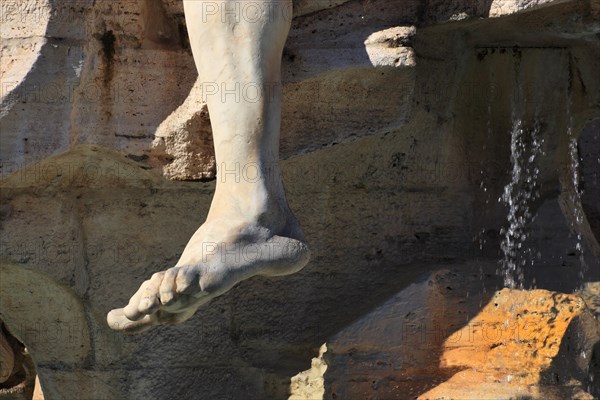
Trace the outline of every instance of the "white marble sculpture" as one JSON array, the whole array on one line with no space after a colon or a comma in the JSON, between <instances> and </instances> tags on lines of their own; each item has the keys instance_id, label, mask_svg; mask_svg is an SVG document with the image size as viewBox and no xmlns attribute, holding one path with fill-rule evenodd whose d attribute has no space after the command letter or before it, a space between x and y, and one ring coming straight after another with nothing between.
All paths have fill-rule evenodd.
<instances>
[{"instance_id":1,"label":"white marble sculpture","mask_svg":"<svg viewBox=\"0 0 600 400\"><path fill-rule=\"evenodd\" d=\"M281 111L281 57L291 22L292 0L269 0L251 3L244 0L184 0L185 16L194 58L203 86L212 124L216 158L218 167L216 188L210 210L205 222L190 239L178 263L173 267L157 273L143 283L124 308L112 310L107 317L110 328L128 332L139 332L158 324L182 322L191 317L199 307L230 289L239 282L256 275L279 276L297 272L307 264L310 254L299 224L288 207L279 168L279 146ZM242 93L235 91L245 87Z\"/></svg>"}]
</instances>

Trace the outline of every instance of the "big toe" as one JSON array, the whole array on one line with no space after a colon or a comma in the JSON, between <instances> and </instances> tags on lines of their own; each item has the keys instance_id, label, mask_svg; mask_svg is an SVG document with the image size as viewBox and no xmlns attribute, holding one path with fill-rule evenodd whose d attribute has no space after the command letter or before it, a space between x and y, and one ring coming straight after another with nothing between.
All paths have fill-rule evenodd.
<instances>
[{"instance_id":1,"label":"big toe","mask_svg":"<svg viewBox=\"0 0 600 400\"><path fill-rule=\"evenodd\" d=\"M142 283L142 284L138 290L130 299L129 303L123 310L124 316L132 321L136 321L144 319L148 315L154 314L158 309L160 305L159 293L159 289L164 273L155 273L152 278Z\"/></svg>"},{"instance_id":2,"label":"big toe","mask_svg":"<svg viewBox=\"0 0 600 400\"><path fill-rule=\"evenodd\" d=\"M154 326L159 324L156 317L153 315L147 315L136 321L129 320L125 314L123 308L111 310L107 315L107 323L111 329L122 332L132 334L144 332Z\"/></svg>"}]
</instances>

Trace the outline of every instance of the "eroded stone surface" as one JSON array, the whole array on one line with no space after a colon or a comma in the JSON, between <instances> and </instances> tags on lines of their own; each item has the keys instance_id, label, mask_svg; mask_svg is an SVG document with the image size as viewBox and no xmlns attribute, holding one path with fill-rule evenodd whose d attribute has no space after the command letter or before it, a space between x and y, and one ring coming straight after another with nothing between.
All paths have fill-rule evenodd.
<instances>
[{"instance_id":1,"label":"eroded stone surface","mask_svg":"<svg viewBox=\"0 0 600 400\"><path fill-rule=\"evenodd\" d=\"M545 386L562 384L566 393L581 392L581 397L590 389L588 371L590 359L595 345L600 339L600 324L585 306L584 300L577 296L539 290L519 291L505 289L496 293L478 315L464 328L450 335L446 341L440 361L442 368L458 368L465 369L434 389L424 394L419 398L426 399L448 396L455 398L489 398L527 396L538 398L544 397ZM572 330L574 325L584 326L589 323L588 331ZM587 397L573 398L592 398L593 393L587 393Z\"/></svg>"},{"instance_id":2,"label":"eroded stone surface","mask_svg":"<svg viewBox=\"0 0 600 400\"><path fill-rule=\"evenodd\" d=\"M0 79L2 86L0 93L0 100L3 106L0 116L4 115L4 103L12 101L6 97L13 91L17 89L34 66L46 41L46 30L52 7L48 1L33 0L18 2L6 2L1 5L0 13L2 20L0 27L0 36L2 43L0 50Z\"/></svg>"},{"instance_id":3,"label":"eroded stone surface","mask_svg":"<svg viewBox=\"0 0 600 400\"><path fill-rule=\"evenodd\" d=\"M170 179L179 180L191 180L214 179L216 175L216 165L210 120L206 103L202 99L202 83L197 81L184 103L161 123L156 132L152 146L153 150L150 163L161 168L164 175Z\"/></svg>"},{"instance_id":4,"label":"eroded stone surface","mask_svg":"<svg viewBox=\"0 0 600 400\"><path fill-rule=\"evenodd\" d=\"M98 144L115 149L154 166L174 179L203 179L211 176L210 131L185 109L196 74L189 48L181 1L103 3L77 2L49 4L44 0L29 0L13 9L14 2L3 4L3 64L2 147L3 174L78 144ZM429 2L425 10L417 1L403 3L401 8L392 0L356 1L329 0L296 3L296 16L284 59L285 82L289 84L285 94L284 125L282 155L286 157L356 137L394 129L405 122L415 77L412 71L416 62L410 36L404 36L399 47L365 46L365 41L374 35L418 25L432 25L450 21L542 10L546 7L574 2L550 1L456 2ZM170 116L190 124L191 134L174 136L173 159L166 157L163 163L153 163L153 141L162 129L161 124ZM585 19L571 22L575 29L549 23L535 31L554 30L557 35L572 38L590 37L599 31L598 25ZM386 87L402 88L389 93L387 103L372 104L369 87L379 92ZM402 76L382 75L373 66L404 69ZM375 118L365 125L364 120L351 118L368 108ZM591 12L599 12L591 1ZM137 73L146 66L146 74ZM360 68L359 74L348 71ZM45 118L28 118L32 114ZM354 101L345 102L349 95Z\"/></svg>"},{"instance_id":5,"label":"eroded stone surface","mask_svg":"<svg viewBox=\"0 0 600 400\"><path fill-rule=\"evenodd\" d=\"M312 359L310 369L302 372L292 378L290 388L290 396L288 400L304 400L321 399L325 395L324 376L327 370L327 365L323 357L327 349L326 343L319 349L319 356Z\"/></svg>"},{"instance_id":6,"label":"eroded stone surface","mask_svg":"<svg viewBox=\"0 0 600 400\"><path fill-rule=\"evenodd\" d=\"M293 35L284 58L286 76L282 154L289 158L282 167L291 206L302 222L315 253L314 262L296 277L269 281L259 278L241 284L182 327L165 327L137 339L112 335L100 322L108 310L123 303L144 278L173 264L208 210L215 183L167 181L148 169L155 129L185 101L196 78L185 44L138 27L150 12L137 5L95 2L103 10L84 18L91 28L84 30L76 17L69 26L53 25L64 39L44 48L46 64L38 64L31 84L51 82L57 71L75 78L82 58L82 82L103 82L106 71L104 44L111 43L110 29L115 37L114 82L141 82L146 90L125 93L132 106L125 107L105 96L98 103L87 102L9 105L2 127L2 176L19 171L1 183L2 257L21 267L53 278L61 288L69 288L94 317L89 319L95 348L89 365L73 371L60 364L40 366L41 378L58 384L47 388L70 400L78 391L97 390L106 398L192 398L200 392L211 398L227 397L286 398L292 376L308 369L320 346L367 315L413 283L408 293L432 307L444 299L458 330L488 302L472 302L469 314L459 314L466 295L451 297L456 285L434 284L443 293L427 298L420 290L418 275L476 258L487 260L486 274L494 274L498 253L498 232L505 222L506 211L496 200L509 179L509 135L512 113L510 95L514 89L517 65L529 88L537 88L527 113L539 111L546 128L546 155L541 165L544 191L532 211L538 215L534 242L542 249L530 276L551 290L572 291L579 285L579 260L569 222L556 202L561 189L555 169L567 167L563 99L568 87L572 88L574 132L588 119L598 117L597 45L586 2L568 2L486 21L460 17L472 7L455 3L441 16L434 3L424 12L428 21L444 21L456 14L462 22L425 27L409 16L420 9L415 1L401 9L388 2L350 2L296 19ZM421 394L457 373L439 369L439 357L421 358L434 368L420 371L423 380L411 380L419 371L395 372L398 380L386 380L396 362L418 360L432 348L413 346L392 354L377 352L378 343L394 344L394 337L365 339L356 333L353 346L365 342L357 386L365 393L399 384L404 393ZM373 68L363 44L369 36L400 25L420 27L412 42L416 64ZM149 20L157 27L182 18L179 1L170 1ZM360 68L337 69L335 62L338 47L360 57ZM72 124L75 136L103 145L95 150L71 145ZM585 280L598 280L592 255L584 239L584 252L590 266ZM386 332L381 314L374 314L368 333ZM352 377L347 369L331 367L325 377ZM34 160L68 147L68 153L35 165ZM157 76L144 72L145 59L156 60ZM19 318L34 319L37 310L23 309ZM590 211L593 198L583 196L583 203ZM569 59L575 80L568 86ZM113 109L119 118L98 117ZM474 286L469 296L482 292L483 284ZM133 24L122 31L117 22L123 20ZM495 293L495 283L488 284L486 293ZM475 282L479 282L479 266L474 266ZM319 50L323 56L301 58ZM336 354L334 343L324 357ZM120 136L124 130L135 132L131 137ZM22 170L21 159L33 166ZM508 88L495 97L495 88ZM384 363L367 362L370 356ZM108 30L94 24L104 21Z\"/></svg>"},{"instance_id":7,"label":"eroded stone surface","mask_svg":"<svg viewBox=\"0 0 600 400\"><path fill-rule=\"evenodd\" d=\"M492 265L470 265L454 271L437 271L427 279L409 286L369 313L331 338L327 344L328 351L324 355L328 371L324 374L326 398L360 398L374 396L386 398L455 399L489 399L526 397L536 399L593 398L599 389L592 379L597 373L597 344L600 339L600 323L581 297L542 290L523 291L503 289L486 295L481 288L491 286L492 281L486 272ZM303 387L308 390L312 381L305 379ZM593 291L588 290L587 299Z\"/></svg>"},{"instance_id":8,"label":"eroded stone surface","mask_svg":"<svg viewBox=\"0 0 600 400\"><path fill-rule=\"evenodd\" d=\"M347 2L351 0L298 0L294 2L294 16L300 16L311 13L334 7L338 6Z\"/></svg>"}]
</instances>

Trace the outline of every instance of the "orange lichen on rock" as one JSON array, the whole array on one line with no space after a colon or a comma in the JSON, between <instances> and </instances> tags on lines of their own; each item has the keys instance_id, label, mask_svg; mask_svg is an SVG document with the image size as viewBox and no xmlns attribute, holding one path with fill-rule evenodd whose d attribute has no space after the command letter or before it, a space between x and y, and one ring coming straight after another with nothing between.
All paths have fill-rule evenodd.
<instances>
[{"instance_id":1,"label":"orange lichen on rock","mask_svg":"<svg viewBox=\"0 0 600 400\"><path fill-rule=\"evenodd\" d=\"M551 382L547 382L546 375L555 377L559 381L559 374L551 372L553 367L559 362L560 352L574 350L576 346L561 346L565 340L571 340L568 331L573 322L588 318L598 333L598 323L587 310L584 300L578 296L541 290L528 291L504 289L497 292L483 310L464 327L448 337L444 344L444 350L440 358L440 366L444 368L465 368L449 380L422 395L419 399L460 398L474 398L469 396L476 395L480 398L511 398L515 396L527 396L535 398L541 395L540 387ZM580 382L573 381L570 376L572 386L577 386ZM580 356L586 358L585 351Z\"/></svg>"}]
</instances>

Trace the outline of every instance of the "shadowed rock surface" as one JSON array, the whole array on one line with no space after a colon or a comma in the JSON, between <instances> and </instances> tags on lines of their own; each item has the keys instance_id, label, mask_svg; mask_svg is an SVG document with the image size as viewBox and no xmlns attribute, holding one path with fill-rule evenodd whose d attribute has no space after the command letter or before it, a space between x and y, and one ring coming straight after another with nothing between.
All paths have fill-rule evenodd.
<instances>
[{"instance_id":1,"label":"shadowed rock surface","mask_svg":"<svg viewBox=\"0 0 600 400\"><path fill-rule=\"evenodd\" d=\"M314 256L303 272L282 279L250 279L208 304L184 325L161 327L135 338L111 332L103 320L107 311L123 303L147 276L174 265L186 242L207 214L214 186L214 169L210 124L199 91L193 90L196 78L180 1L101 2L28 0L12 11L2 6L1 190L0 319L31 353L48 399L170 399L174 398L251 399L309 398L318 392L325 398L432 398L487 391L520 369L529 373L510 380L504 399L516 394L545 399L600 395L588 372L598 371L597 333L599 264L598 202L600 91L599 7L594 1L461 2L369 0L296 2L293 26L284 56L283 172L290 205L303 226ZM461 381L481 358L503 349L504 344L451 348L453 336L479 322L498 324L492 305L498 296L521 307L525 297L570 299L577 308L555 307L569 319L545 336L557 345L530 370L534 349L520 357L500 356L516 363L477 366L477 376ZM522 247L534 250L523 277L526 286L546 290L527 293L502 291L502 277L497 276L503 227L507 227L507 206L498 200L511 180L511 132L515 116L542 141L536 177L538 195L527 204L532 215ZM576 140L574 159L568 145Z\"/></svg>"}]
</instances>

